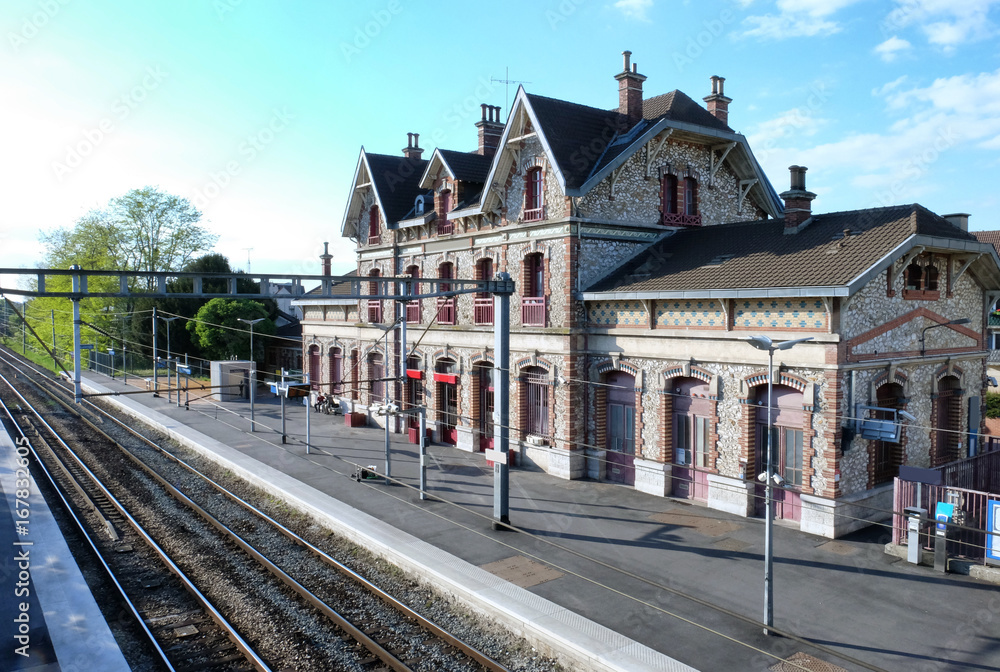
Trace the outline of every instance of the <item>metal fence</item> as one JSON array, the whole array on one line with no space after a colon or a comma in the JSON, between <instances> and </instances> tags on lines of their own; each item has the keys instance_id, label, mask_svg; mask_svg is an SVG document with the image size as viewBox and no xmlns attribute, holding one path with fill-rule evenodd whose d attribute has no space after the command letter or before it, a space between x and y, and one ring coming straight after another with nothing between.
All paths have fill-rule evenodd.
<instances>
[{"instance_id":1,"label":"metal fence","mask_svg":"<svg viewBox=\"0 0 1000 672\"><path fill-rule=\"evenodd\" d=\"M894 544L907 544L907 519L902 513L905 507L918 506L928 511L929 521L921 530L922 547L931 551L934 541L934 513L938 502L955 502L955 513L952 520L961 527L949 528L948 555L985 562L987 501L999 497L989 493L945 485L932 485L902 480L897 477L894 481L893 531L892 536Z\"/></svg>"}]
</instances>

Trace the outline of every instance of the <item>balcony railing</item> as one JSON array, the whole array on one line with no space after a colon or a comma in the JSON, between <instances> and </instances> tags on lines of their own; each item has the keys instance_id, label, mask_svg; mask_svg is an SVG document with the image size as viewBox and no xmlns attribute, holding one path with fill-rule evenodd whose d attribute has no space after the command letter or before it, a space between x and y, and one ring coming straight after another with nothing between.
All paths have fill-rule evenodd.
<instances>
[{"instance_id":1,"label":"balcony railing","mask_svg":"<svg viewBox=\"0 0 1000 672\"><path fill-rule=\"evenodd\" d=\"M545 297L522 297L522 324L525 326L546 326L546 301Z\"/></svg>"},{"instance_id":2,"label":"balcony railing","mask_svg":"<svg viewBox=\"0 0 1000 672\"><path fill-rule=\"evenodd\" d=\"M367 300L368 316L368 322L373 323L382 323L382 302L379 300Z\"/></svg>"},{"instance_id":3,"label":"balcony railing","mask_svg":"<svg viewBox=\"0 0 1000 672\"><path fill-rule=\"evenodd\" d=\"M995 327L1000 326L1000 314L998 314L991 312L988 317L988 327Z\"/></svg>"},{"instance_id":4,"label":"balcony railing","mask_svg":"<svg viewBox=\"0 0 1000 672\"><path fill-rule=\"evenodd\" d=\"M537 208L525 209L523 213L523 221L536 221L544 219L544 208L542 207Z\"/></svg>"},{"instance_id":5,"label":"balcony railing","mask_svg":"<svg viewBox=\"0 0 1000 672\"><path fill-rule=\"evenodd\" d=\"M454 223L451 221L444 220L446 221L439 221L437 225L437 232L439 235L444 234L452 234L454 231Z\"/></svg>"},{"instance_id":6,"label":"balcony railing","mask_svg":"<svg viewBox=\"0 0 1000 672\"><path fill-rule=\"evenodd\" d=\"M492 325L494 322L494 301L492 297L474 298L474 323L477 325Z\"/></svg>"},{"instance_id":7,"label":"balcony railing","mask_svg":"<svg viewBox=\"0 0 1000 672\"><path fill-rule=\"evenodd\" d=\"M374 235L369 235L367 240L369 245L377 245L381 243L381 234L376 234Z\"/></svg>"},{"instance_id":8,"label":"balcony railing","mask_svg":"<svg viewBox=\"0 0 1000 672\"><path fill-rule=\"evenodd\" d=\"M406 303L406 319L407 323L420 323L421 319L421 306L420 301L411 301Z\"/></svg>"},{"instance_id":9,"label":"balcony railing","mask_svg":"<svg viewBox=\"0 0 1000 672\"><path fill-rule=\"evenodd\" d=\"M694 215L689 215L677 213L663 213L663 217L662 221L663 225L674 226L701 226L702 222L700 214Z\"/></svg>"},{"instance_id":10,"label":"balcony railing","mask_svg":"<svg viewBox=\"0 0 1000 672\"><path fill-rule=\"evenodd\" d=\"M456 322L455 298L451 297L446 298L440 298L437 300L438 312L438 323L444 325L454 325Z\"/></svg>"}]
</instances>

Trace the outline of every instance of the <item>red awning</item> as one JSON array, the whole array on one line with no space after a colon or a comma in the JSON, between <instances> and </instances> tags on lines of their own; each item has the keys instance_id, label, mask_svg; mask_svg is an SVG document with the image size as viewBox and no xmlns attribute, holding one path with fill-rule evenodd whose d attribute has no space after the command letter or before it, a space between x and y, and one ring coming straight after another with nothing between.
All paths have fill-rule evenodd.
<instances>
[{"instance_id":1,"label":"red awning","mask_svg":"<svg viewBox=\"0 0 1000 672\"><path fill-rule=\"evenodd\" d=\"M434 381L455 384L457 383L458 376L454 374L447 374L435 372L434 375Z\"/></svg>"},{"instance_id":2,"label":"red awning","mask_svg":"<svg viewBox=\"0 0 1000 672\"><path fill-rule=\"evenodd\" d=\"M406 369L406 377L414 379L423 379L424 376L423 371L415 369Z\"/></svg>"}]
</instances>

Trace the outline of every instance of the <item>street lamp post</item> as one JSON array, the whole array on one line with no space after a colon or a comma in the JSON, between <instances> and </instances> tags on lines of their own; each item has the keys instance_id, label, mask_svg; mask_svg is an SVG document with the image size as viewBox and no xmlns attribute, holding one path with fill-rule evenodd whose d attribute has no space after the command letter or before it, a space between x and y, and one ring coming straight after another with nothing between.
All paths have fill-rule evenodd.
<instances>
[{"instance_id":1,"label":"street lamp post","mask_svg":"<svg viewBox=\"0 0 1000 672\"><path fill-rule=\"evenodd\" d=\"M772 408L773 376L773 355L776 350L786 350L801 342L812 340L812 337L791 340L775 343L767 336L758 335L747 337L746 341L755 348L768 353L767 431L765 480L765 533L764 604L764 634L768 635L773 627L773 583L772 579L773 559L773 489L774 480L772 450Z\"/></svg>"},{"instance_id":2,"label":"street lamp post","mask_svg":"<svg viewBox=\"0 0 1000 672\"><path fill-rule=\"evenodd\" d=\"M925 353L925 336L927 331L935 328L953 325L959 325L968 324L971 320L968 318L957 318L944 323L934 324L923 328L921 332L920 343L920 353L923 357Z\"/></svg>"},{"instance_id":3,"label":"street lamp post","mask_svg":"<svg viewBox=\"0 0 1000 672\"><path fill-rule=\"evenodd\" d=\"M256 371L253 346L253 326L266 318L258 318L253 320L242 318L236 318L241 322L248 324L250 328L250 362L251 366L250 375L250 388L249 392L250 402L250 429L252 433L255 427L254 410L256 378Z\"/></svg>"}]
</instances>

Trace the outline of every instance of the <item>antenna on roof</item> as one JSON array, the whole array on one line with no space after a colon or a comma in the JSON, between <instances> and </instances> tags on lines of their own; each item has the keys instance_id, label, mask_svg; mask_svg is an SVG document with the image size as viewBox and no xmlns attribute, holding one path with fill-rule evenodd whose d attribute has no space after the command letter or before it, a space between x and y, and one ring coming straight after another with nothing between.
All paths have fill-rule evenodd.
<instances>
[{"instance_id":1,"label":"antenna on roof","mask_svg":"<svg viewBox=\"0 0 1000 672\"><path fill-rule=\"evenodd\" d=\"M505 100L508 110L508 115L510 111L509 90L509 84L512 83L522 84L531 83L530 81L514 80L509 79L509 67L505 67L505 78L503 79L491 78L491 83L505 83Z\"/></svg>"},{"instance_id":2,"label":"antenna on roof","mask_svg":"<svg viewBox=\"0 0 1000 672\"><path fill-rule=\"evenodd\" d=\"M250 252L255 248L249 247L245 248L241 248L244 249L247 253L248 262L247 265L247 274L250 274L251 270L250 265L251 264L250 259Z\"/></svg>"}]
</instances>

